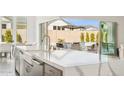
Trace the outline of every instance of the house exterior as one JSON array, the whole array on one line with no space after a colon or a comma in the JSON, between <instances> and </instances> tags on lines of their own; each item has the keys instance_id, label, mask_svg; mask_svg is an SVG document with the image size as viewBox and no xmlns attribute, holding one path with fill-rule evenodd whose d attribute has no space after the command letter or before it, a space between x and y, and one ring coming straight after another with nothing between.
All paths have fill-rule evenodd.
<instances>
[{"instance_id":1,"label":"house exterior","mask_svg":"<svg viewBox=\"0 0 124 93\"><path fill-rule=\"evenodd\" d=\"M59 19L55 20L53 22L49 23L48 29L48 33L50 37L51 41L53 44L53 45L57 43L59 38L60 39L64 40L64 42L68 42L70 43L77 42L81 42L80 36L82 32L84 35L84 42L86 42L86 33L90 34L89 35L89 37L91 40L90 36L93 32L95 40L95 42L97 38L95 37L97 37L98 29L92 26L85 26L87 27L83 26L77 26L72 24L68 22L63 19Z\"/></svg>"}]
</instances>

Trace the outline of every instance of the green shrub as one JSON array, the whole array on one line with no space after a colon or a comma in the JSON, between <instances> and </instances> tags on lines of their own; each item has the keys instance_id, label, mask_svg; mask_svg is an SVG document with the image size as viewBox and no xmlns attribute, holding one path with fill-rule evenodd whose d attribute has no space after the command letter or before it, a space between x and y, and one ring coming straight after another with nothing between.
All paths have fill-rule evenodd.
<instances>
[{"instance_id":1,"label":"green shrub","mask_svg":"<svg viewBox=\"0 0 124 93\"><path fill-rule=\"evenodd\" d=\"M84 42L84 33L81 33L80 38L81 42Z\"/></svg>"},{"instance_id":2,"label":"green shrub","mask_svg":"<svg viewBox=\"0 0 124 93\"><path fill-rule=\"evenodd\" d=\"M90 38L91 38L91 42L95 42L95 37L94 33L91 33Z\"/></svg>"},{"instance_id":3,"label":"green shrub","mask_svg":"<svg viewBox=\"0 0 124 93\"><path fill-rule=\"evenodd\" d=\"M89 34L90 33L86 32L86 42L89 42Z\"/></svg>"},{"instance_id":4,"label":"green shrub","mask_svg":"<svg viewBox=\"0 0 124 93\"><path fill-rule=\"evenodd\" d=\"M6 40L4 41L8 43L12 42L12 37L11 30L6 30L4 38Z\"/></svg>"},{"instance_id":5,"label":"green shrub","mask_svg":"<svg viewBox=\"0 0 124 93\"><path fill-rule=\"evenodd\" d=\"M20 43L22 43L22 38L20 34L18 32L16 35L16 41Z\"/></svg>"}]
</instances>

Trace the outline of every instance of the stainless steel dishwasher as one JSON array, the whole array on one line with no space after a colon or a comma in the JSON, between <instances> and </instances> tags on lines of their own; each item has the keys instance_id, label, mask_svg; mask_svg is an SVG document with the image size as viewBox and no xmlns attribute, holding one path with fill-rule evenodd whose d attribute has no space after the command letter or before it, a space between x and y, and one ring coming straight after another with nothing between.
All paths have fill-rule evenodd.
<instances>
[{"instance_id":1,"label":"stainless steel dishwasher","mask_svg":"<svg viewBox=\"0 0 124 93\"><path fill-rule=\"evenodd\" d=\"M23 69L23 75L26 76L43 76L43 67L44 63L36 59L32 59L31 61L33 62L29 62L29 60L25 59L24 58Z\"/></svg>"}]
</instances>

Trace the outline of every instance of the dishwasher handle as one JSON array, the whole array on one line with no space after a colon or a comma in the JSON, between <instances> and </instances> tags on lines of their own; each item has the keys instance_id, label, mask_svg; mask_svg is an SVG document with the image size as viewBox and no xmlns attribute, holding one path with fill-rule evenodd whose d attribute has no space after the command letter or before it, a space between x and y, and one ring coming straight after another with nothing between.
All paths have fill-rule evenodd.
<instances>
[{"instance_id":1,"label":"dishwasher handle","mask_svg":"<svg viewBox=\"0 0 124 93\"><path fill-rule=\"evenodd\" d=\"M32 62L36 63L38 65L43 65L43 62L40 62L40 61L36 59L32 59Z\"/></svg>"}]
</instances>

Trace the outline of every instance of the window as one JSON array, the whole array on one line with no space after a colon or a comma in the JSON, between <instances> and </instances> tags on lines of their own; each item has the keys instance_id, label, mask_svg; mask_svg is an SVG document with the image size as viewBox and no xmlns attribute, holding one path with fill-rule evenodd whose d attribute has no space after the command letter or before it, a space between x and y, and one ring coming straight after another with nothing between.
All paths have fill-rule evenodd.
<instances>
[{"instance_id":1,"label":"window","mask_svg":"<svg viewBox=\"0 0 124 93\"><path fill-rule=\"evenodd\" d=\"M65 30L64 26L63 28L62 26L62 30Z\"/></svg>"},{"instance_id":2,"label":"window","mask_svg":"<svg viewBox=\"0 0 124 93\"><path fill-rule=\"evenodd\" d=\"M53 30L58 30L56 28L58 27L54 26L53 25Z\"/></svg>"},{"instance_id":3,"label":"window","mask_svg":"<svg viewBox=\"0 0 124 93\"><path fill-rule=\"evenodd\" d=\"M6 24L2 24L2 29L6 29Z\"/></svg>"},{"instance_id":4,"label":"window","mask_svg":"<svg viewBox=\"0 0 124 93\"><path fill-rule=\"evenodd\" d=\"M62 27L58 26L58 30L62 29L60 28Z\"/></svg>"},{"instance_id":5,"label":"window","mask_svg":"<svg viewBox=\"0 0 124 93\"><path fill-rule=\"evenodd\" d=\"M65 28L60 26L53 26L53 30L65 30Z\"/></svg>"}]
</instances>

